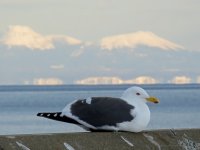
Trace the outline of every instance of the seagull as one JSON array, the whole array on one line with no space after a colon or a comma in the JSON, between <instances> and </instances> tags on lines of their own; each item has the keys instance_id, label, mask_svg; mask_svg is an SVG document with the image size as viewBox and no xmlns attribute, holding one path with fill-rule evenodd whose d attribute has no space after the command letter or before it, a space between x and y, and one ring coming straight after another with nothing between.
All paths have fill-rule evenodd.
<instances>
[{"instance_id":1,"label":"seagull","mask_svg":"<svg viewBox=\"0 0 200 150\"><path fill-rule=\"evenodd\" d=\"M112 97L91 97L83 99L79 99L71 102L60 112L49 112L38 113L37 116L43 117L54 120L61 121L78 125L89 131L119 131L136 132L140 132L144 130L147 126L150 120L150 112L147 102L159 103L159 99L155 97L149 96L145 90L140 87L136 86L132 86L123 92L120 98Z\"/></svg>"}]
</instances>

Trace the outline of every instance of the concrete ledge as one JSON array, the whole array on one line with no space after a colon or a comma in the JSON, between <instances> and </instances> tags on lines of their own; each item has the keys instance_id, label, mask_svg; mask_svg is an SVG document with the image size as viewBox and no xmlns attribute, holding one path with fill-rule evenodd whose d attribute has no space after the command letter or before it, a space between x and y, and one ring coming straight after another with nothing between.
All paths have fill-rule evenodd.
<instances>
[{"instance_id":1,"label":"concrete ledge","mask_svg":"<svg viewBox=\"0 0 200 150\"><path fill-rule=\"evenodd\" d=\"M176 150L180 149L180 150L184 149L188 150L193 149L200 149L200 129L187 129L183 130L167 130L147 131L139 133L119 132L110 132L74 133L53 134L35 135L27 135L5 136L0 136L0 150L75 150L109 150L113 149L115 150L144 149L151 149L160 150L158 149L167 150Z\"/></svg>"}]
</instances>

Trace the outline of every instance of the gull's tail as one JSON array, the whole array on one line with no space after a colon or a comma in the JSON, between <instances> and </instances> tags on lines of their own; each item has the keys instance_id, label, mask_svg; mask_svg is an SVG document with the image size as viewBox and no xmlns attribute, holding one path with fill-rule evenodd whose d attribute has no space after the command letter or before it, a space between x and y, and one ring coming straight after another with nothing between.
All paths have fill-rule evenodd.
<instances>
[{"instance_id":1,"label":"gull's tail","mask_svg":"<svg viewBox=\"0 0 200 150\"><path fill-rule=\"evenodd\" d=\"M54 120L59 121L70 123L78 125L82 125L75 120L71 118L64 116L61 115L61 112L41 112L43 113L38 113L37 116L46 118Z\"/></svg>"},{"instance_id":2,"label":"gull's tail","mask_svg":"<svg viewBox=\"0 0 200 150\"><path fill-rule=\"evenodd\" d=\"M81 127L87 131L96 132L111 132L108 130L95 129L89 128L81 124L75 120L66 116L62 116L62 114L61 116L62 112L41 112L43 113L38 113L37 116L46 118L54 120L59 121L70 123L75 124Z\"/></svg>"}]
</instances>

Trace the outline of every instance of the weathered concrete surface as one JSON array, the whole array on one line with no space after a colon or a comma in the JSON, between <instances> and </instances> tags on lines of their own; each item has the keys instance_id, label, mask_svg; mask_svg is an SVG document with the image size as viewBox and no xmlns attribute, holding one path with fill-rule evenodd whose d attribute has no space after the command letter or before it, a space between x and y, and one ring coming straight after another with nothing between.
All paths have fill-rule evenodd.
<instances>
[{"instance_id":1,"label":"weathered concrete surface","mask_svg":"<svg viewBox=\"0 0 200 150\"><path fill-rule=\"evenodd\" d=\"M74 133L53 134L35 135L27 135L5 136L0 136L0 150L75 150L118 150L126 150L133 149L140 150L138 149L147 150L160 150L158 149L167 150L183 150L181 149L190 150L200 150L200 129L189 129L185 130L170 130L148 131L139 133L119 132L110 132Z\"/></svg>"}]
</instances>

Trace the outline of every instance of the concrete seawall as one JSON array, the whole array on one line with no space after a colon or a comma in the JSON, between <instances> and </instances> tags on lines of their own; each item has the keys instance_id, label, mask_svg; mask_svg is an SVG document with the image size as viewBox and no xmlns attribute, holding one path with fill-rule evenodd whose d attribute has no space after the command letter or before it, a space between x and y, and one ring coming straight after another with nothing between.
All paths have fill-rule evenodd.
<instances>
[{"instance_id":1,"label":"concrete seawall","mask_svg":"<svg viewBox=\"0 0 200 150\"><path fill-rule=\"evenodd\" d=\"M4 136L0 136L0 150L113 150L126 150L133 149L140 150L138 149L149 150L180 150L184 149L187 150L200 150L200 129L187 129L183 130L167 130L147 131L139 133L119 132L110 132L74 133L51 134L35 135L26 135Z\"/></svg>"}]
</instances>

